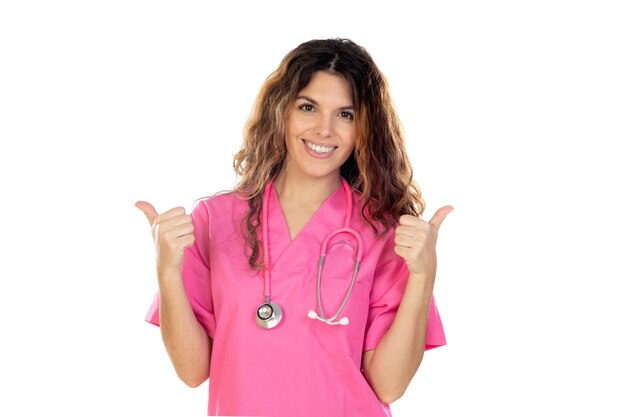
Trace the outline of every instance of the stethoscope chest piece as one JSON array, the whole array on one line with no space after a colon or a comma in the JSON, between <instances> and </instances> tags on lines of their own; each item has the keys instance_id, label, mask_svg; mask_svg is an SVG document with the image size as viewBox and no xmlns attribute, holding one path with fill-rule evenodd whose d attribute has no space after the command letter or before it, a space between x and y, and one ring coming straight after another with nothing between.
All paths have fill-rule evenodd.
<instances>
[{"instance_id":1,"label":"stethoscope chest piece","mask_svg":"<svg viewBox=\"0 0 626 417\"><path fill-rule=\"evenodd\" d=\"M273 328L278 325L281 320L283 315L281 307L277 303L273 302L267 302L260 305L257 311L255 316L257 324L262 328L269 329Z\"/></svg>"}]
</instances>

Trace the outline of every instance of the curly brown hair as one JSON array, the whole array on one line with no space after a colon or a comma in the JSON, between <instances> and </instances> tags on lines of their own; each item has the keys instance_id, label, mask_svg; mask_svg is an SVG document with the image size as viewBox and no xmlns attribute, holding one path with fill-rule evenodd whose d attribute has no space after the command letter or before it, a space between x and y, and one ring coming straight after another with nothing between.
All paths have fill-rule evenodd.
<instances>
[{"instance_id":1,"label":"curly brown hair","mask_svg":"<svg viewBox=\"0 0 626 417\"><path fill-rule=\"evenodd\" d=\"M284 128L288 110L300 91L307 86L316 71L325 71L343 76L348 83L355 112L356 149L340 169L341 174L353 188L360 192L362 199L361 214L379 238L395 225L402 214L422 216L424 205L419 187L412 179L413 172L405 148L404 133L391 99L386 79L365 49L348 39L310 40L301 44L286 55L279 66L266 80L260 90L250 117L245 126L243 134L243 145L234 158L234 170L242 178L234 190L237 194L248 200L249 211L242 221L242 231L249 249L249 266L256 270L264 266L259 262L260 244L255 230L259 226L264 187L280 171L286 156Z\"/></svg>"}]
</instances>

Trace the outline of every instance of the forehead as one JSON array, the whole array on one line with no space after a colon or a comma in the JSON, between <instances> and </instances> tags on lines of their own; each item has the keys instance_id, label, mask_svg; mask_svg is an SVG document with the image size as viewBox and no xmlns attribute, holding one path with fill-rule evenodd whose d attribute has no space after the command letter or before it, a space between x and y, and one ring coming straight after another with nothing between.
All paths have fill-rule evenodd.
<instances>
[{"instance_id":1,"label":"forehead","mask_svg":"<svg viewBox=\"0 0 626 417\"><path fill-rule=\"evenodd\" d=\"M339 107L351 106L352 102L349 84L342 75L325 71L316 71L313 75L310 81L298 94L298 96L305 95L321 103L334 104L339 103Z\"/></svg>"}]
</instances>

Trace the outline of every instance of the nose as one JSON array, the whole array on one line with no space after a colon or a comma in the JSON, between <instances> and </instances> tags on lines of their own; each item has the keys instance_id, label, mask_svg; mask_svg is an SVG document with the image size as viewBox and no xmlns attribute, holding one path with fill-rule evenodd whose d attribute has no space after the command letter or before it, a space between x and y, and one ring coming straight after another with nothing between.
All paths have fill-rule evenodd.
<instances>
[{"instance_id":1,"label":"nose","mask_svg":"<svg viewBox=\"0 0 626 417\"><path fill-rule=\"evenodd\" d=\"M314 133L322 137L331 137L333 133L333 120L331 116L321 116L318 121L317 125L313 128Z\"/></svg>"}]
</instances>

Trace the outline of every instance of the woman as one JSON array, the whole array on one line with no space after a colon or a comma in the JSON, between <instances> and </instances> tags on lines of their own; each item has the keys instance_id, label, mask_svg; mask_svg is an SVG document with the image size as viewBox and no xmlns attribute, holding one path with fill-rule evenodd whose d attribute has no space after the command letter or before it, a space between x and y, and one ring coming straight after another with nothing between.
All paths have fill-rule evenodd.
<instances>
[{"instance_id":1,"label":"woman","mask_svg":"<svg viewBox=\"0 0 626 417\"><path fill-rule=\"evenodd\" d=\"M163 341L179 377L192 388L209 379L209 415L320 416L390 416L389 404L401 396L419 366L424 350L445 344L445 337L432 294L436 267L435 243L440 224L453 207L441 207L429 223L419 219L424 207L404 147L404 138L383 76L365 49L346 39L307 41L290 52L262 87L244 133L244 143L233 164L241 179L234 191L202 200L188 216L181 206L160 214L147 202L136 202L151 223L156 247L159 289L146 320L161 327ZM321 266L319 260L320 252L327 253Z\"/></svg>"}]
</instances>

